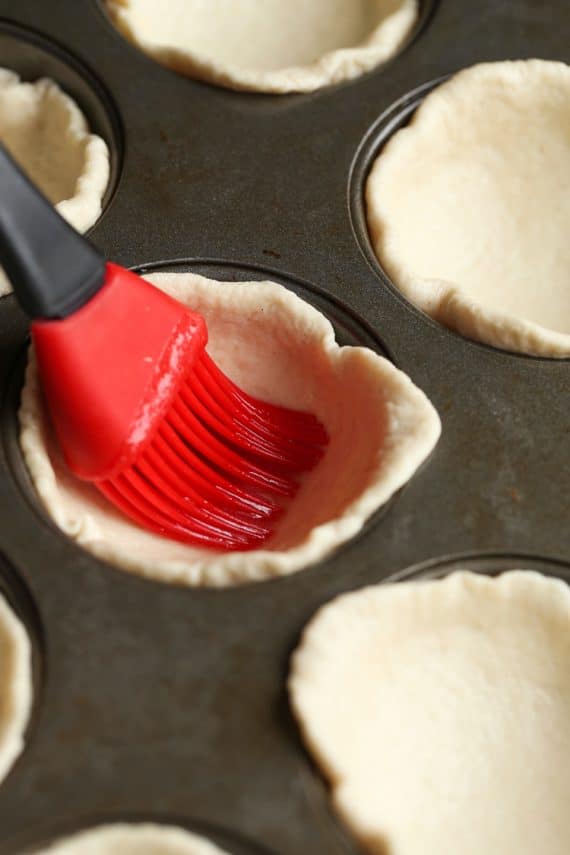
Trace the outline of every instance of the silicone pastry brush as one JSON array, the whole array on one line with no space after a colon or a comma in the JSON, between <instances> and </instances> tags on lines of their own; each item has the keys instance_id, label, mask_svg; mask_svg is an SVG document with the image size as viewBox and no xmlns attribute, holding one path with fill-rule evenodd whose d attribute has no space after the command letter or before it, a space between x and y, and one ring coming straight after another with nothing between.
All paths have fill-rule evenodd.
<instances>
[{"instance_id":1,"label":"silicone pastry brush","mask_svg":"<svg viewBox=\"0 0 570 855\"><path fill-rule=\"evenodd\" d=\"M70 227L23 174L0 145L0 261L12 282L19 304L32 320L31 331L43 392L67 466L79 478L93 483L115 506L141 526L172 539L222 549L244 550L260 546L270 535L285 502L294 497L301 476L318 464L328 441L327 432L315 416L259 401L245 393L223 374L206 352L207 330L204 319L135 274L105 260L96 249Z\"/></svg>"}]
</instances>

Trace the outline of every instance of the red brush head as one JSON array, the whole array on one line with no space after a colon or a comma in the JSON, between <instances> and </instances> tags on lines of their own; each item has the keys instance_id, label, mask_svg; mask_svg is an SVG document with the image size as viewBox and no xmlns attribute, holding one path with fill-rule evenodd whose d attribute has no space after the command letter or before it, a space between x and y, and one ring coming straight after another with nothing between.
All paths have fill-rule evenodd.
<instances>
[{"instance_id":1,"label":"red brush head","mask_svg":"<svg viewBox=\"0 0 570 855\"><path fill-rule=\"evenodd\" d=\"M108 264L106 281L101 290L81 309L63 320L37 321L32 324L32 334L43 390L67 465L78 477L88 480L106 479L129 464L148 442L177 391L181 380L204 350L207 340L207 330L203 319L138 276L114 264Z\"/></svg>"}]
</instances>

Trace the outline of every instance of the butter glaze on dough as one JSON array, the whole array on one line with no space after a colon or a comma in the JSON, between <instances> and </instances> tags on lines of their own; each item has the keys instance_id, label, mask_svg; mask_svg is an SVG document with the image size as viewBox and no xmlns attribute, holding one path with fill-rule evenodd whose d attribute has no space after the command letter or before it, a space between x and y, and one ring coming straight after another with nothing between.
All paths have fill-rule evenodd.
<instances>
[{"instance_id":1,"label":"butter glaze on dough","mask_svg":"<svg viewBox=\"0 0 570 855\"><path fill-rule=\"evenodd\" d=\"M24 734L30 715L33 694L32 683L31 645L25 628L1 594L0 597L0 782L4 779L24 747Z\"/></svg>"},{"instance_id":2,"label":"butter glaze on dough","mask_svg":"<svg viewBox=\"0 0 570 855\"><path fill-rule=\"evenodd\" d=\"M178 72L231 88L278 93L309 91L358 76L393 56L401 46L413 28L418 16L418 0L264 0L173 0L160 4L153 0L105 0L111 17L120 31L154 59Z\"/></svg>"},{"instance_id":3,"label":"butter glaze on dough","mask_svg":"<svg viewBox=\"0 0 570 855\"><path fill-rule=\"evenodd\" d=\"M438 321L468 337L503 349L548 357L570 356L570 243L568 236L570 201L566 179L570 169L570 67L560 62L526 60L483 64L462 71L428 95L407 127L396 133L378 157L367 182L366 197L369 230L376 254L395 284L414 304Z\"/></svg>"},{"instance_id":4,"label":"butter glaze on dough","mask_svg":"<svg viewBox=\"0 0 570 855\"><path fill-rule=\"evenodd\" d=\"M109 152L103 139L89 132L85 118L74 101L51 80L44 78L32 83L22 81L16 73L0 67L0 138L17 162L57 208L60 214L79 231L84 232L94 224L101 212L102 199L109 181ZM11 287L4 273L0 270L0 296L10 292Z\"/></svg>"},{"instance_id":5,"label":"butter glaze on dough","mask_svg":"<svg viewBox=\"0 0 570 855\"><path fill-rule=\"evenodd\" d=\"M223 553L191 547L158 537L131 524L110 506L94 488L72 477L60 459L42 408L34 362L30 362L20 410L21 442L24 457L39 496L58 526L87 550L124 569L167 582L194 585L226 586L286 575L318 561L361 530L367 518L408 481L433 448L440 434L440 419L423 393L396 367L366 348L338 347L332 326L321 313L278 284L269 282L229 283L211 281L197 275L171 273L148 276L152 282L203 315L209 329L209 353L223 370L244 389L266 400L315 412L329 430L331 440L324 459L305 481L266 549L243 553Z\"/></svg>"},{"instance_id":6,"label":"butter glaze on dough","mask_svg":"<svg viewBox=\"0 0 570 855\"><path fill-rule=\"evenodd\" d=\"M320 610L309 624L292 659L289 687L291 702L306 743L332 785L333 804L368 852L378 855L425 855L429 853L456 853L460 855L568 855L570 822L567 797L570 786L570 590L564 582L529 571L512 571L495 579L460 571L442 580L379 585L341 596Z\"/></svg>"},{"instance_id":7,"label":"butter glaze on dough","mask_svg":"<svg viewBox=\"0 0 570 855\"><path fill-rule=\"evenodd\" d=\"M151 824L136 825L122 824L114 824L84 831L41 850L36 850L35 855L229 855L212 843L180 828Z\"/></svg>"}]
</instances>

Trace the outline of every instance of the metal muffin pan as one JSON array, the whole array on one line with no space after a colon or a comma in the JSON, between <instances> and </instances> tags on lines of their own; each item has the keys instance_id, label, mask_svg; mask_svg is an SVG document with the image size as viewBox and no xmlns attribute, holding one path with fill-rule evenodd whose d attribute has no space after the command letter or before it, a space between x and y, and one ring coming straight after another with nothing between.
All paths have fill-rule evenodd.
<instances>
[{"instance_id":1,"label":"metal muffin pan","mask_svg":"<svg viewBox=\"0 0 570 855\"><path fill-rule=\"evenodd\" d=\"M400 121L422 86L478 61L533 56L569 61L570 23L565 0L536 5L535 0L444 0L427 5L422 30L396 59L353 83L302 96L241 95L180 77L150 60L118 35L95 1L0 0L0 61L31 77L50 74L72 93L113 150L114 178L104 213L90 235L111 258L127 266L176 265L222 279L272 277L295 290L330 316L340 340L383 349L429 396L443 419L443 435L432 457L414 479L362 533L325 562L282 580L222 591L174 588L122 573L84 552L58 532L37 504L18 451L16 412L26 344L26 323L11 296L0 300L0 380L2 395L0 459L0 576L2 587L30 629L35 649L37 693L27 748L0 789L0 853L17 853L98 822L161 818L202 831L237 855L356 855L357 848L330 811L325 784L302 747L288 707L285 686L289 656L304 625L318 607L336 594L404 573L444 572L465 564L483 572L524 564L567 578L570 555L570 428L565 405L570 383L570 363L512 355L468 341L444 329L410 306L387 281L367 252L360 196L370 154L385 138L385 117Z\"/></svg>"}]
</instances>

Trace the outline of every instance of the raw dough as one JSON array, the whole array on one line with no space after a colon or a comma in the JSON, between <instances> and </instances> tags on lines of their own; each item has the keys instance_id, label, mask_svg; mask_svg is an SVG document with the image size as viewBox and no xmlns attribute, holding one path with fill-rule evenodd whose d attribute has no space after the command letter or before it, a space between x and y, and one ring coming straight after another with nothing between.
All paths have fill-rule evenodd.
<instances>
[{"instance_id":1,"label":"raw dough","mask_svg":"<svg viewBox=\"0 0 570 855\"><path fill-rule=\"evenodd\" d=\"M121 824L114 824L84 831L44 849L37 851L34 855L228 855L219 848L206 840L180 828L150 824L133 825Z\"/></svg>"},{"instance_id":2,"label":"raw dough","mask_svg":"<svg viewBox=\"0 0 570 855\"><path fill-rule=\"evenodd\" d=\"M31 711L33 690L32 683L31 646L25 627L7 603L4 597L0 595L0 782L4 779L24 747L24 735Z\"/></svg>"},{"instance_id":3,"label":"raw dough","mask_svg":"<svg viewBox=\"0 0 570 855\"><path fill-rule=\"evenodd\" d=\"M160 4L153 0L105 0L113 21L126 37L155 59L181 73L235 89L275 92L309 91L358 76L393 56L410 34L418 16L418 0L255 0L173 0Z\"/></svg>"},{"instance_id":4,"label":"raw dough","mask_svg":"<svg viewBox=\"0 0 570 855\"><path fill-rule=\"evenodd\" d=\"M102 199L109 181L109 152L103 139L89 132L85 118L73 100L61 90L55 82L46 78L33 83L23 82L17 74L9 70L0 68L0 139L29 176L55 205L60 214L82 233L91 227L100 215ZM12 290L5 275L0 270L0 296Z\"/></svg>"},{"instance_id":5,"label":"raw dough","mask_svg":"<svg viewBox=\"0 0 570 855\"><path fill-rule=\"evenodd\" d=\"M570 813L567 806L570 787L570 590L566 584L528 571L512 571L494 579L466 572L458 572L441 581L411 582L377 586L341 596L320 611L307 628L293 659L289 686L292 704L307 744L332 784L335 807L367 850L378 855L422 855L444 853L462 855L566 855L570 849Z\"/></svg>"},{"instance_id":6,"label":"raw dough","mask_svg":"<svg viewBox=\"0 0 570 855\"><path fill-rule=\"evenodd\" d=\"M570 66L557 62L531 60L483 64L464 70L429 94L408 126L395 134L380 154L369 177L366 190L369 228L376 254L392 280L413 303L440 322L469 337L509 350L554 357L570 356L570 196L567 179L570 169Z\"/></svg>"},{"instance_id":7,"label":"raw dough","mask_svg":"<svg viewBox=\"0 0 570 855\"><path fill-rule=\"evenodd\" d=\"M84 547L101 558L130 571L174 583L225 586L287 574L320 560L360 530L369 516L382 505L411 477L433 448L441 431L438 415L422 392L389 362L365 348L338 347L332 326L323 315L280 285L268 282L236 283L215 282L196 275L171 273L150 275L149 280L206 317L210 337L208 349L216 362L244 389L266 400L314 412L328 428L331 440L324 459L307 478L266 550L243 553L223 553L186 546L143 531L118 514L92 487L72 477L63 464L46 424L33 363L29 369L20 412L22 451L39 496L58 526Z\"/></svg>"}]
</instances>

